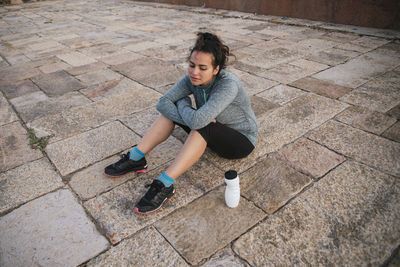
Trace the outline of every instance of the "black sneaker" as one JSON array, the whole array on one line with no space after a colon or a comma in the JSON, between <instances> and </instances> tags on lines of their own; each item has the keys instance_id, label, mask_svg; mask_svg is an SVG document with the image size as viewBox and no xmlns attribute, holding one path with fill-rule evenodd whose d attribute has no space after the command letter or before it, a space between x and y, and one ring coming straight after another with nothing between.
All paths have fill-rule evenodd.
<instances>
[{"instance_id":1,"label":"black sneaker","mask_svg":"<svg viewBox=\"0 0 400 267\"><path fill-rule=\"evenodd\" d=\"M152 184L147 186L150 186L150 188L147 192L136 205L134 209L137 212L141 214L149 214L155 212L160 209L164 202L169 199L174 195L175 191L173 185L169 187L165 187L163 183L158 180L154 180Z\"/></svg>"},{"instance_id":2,"label":"black sneaker","mask_svg":"<svg viewBox=\"0 0 400 267\"><path fill-rule=\"evenodd\" d=\"M104 169L104 173L109 176L114 177L119 177L129 173L130 172L134 172L138 173L145 172L147 169L147 163L145 157L138 161L130 160L129 156L130 152L127 153L122 155L121 159L115 163L112 164L108 166Z\"/></svg>"}]
</instances>

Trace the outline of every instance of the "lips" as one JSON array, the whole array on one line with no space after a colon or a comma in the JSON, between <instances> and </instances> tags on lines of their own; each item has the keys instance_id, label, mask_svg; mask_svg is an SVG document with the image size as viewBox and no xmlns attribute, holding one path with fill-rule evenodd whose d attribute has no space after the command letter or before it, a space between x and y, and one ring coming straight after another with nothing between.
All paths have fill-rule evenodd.
<instances>
[{"instance_id":1,"label":"lips","mask_svg":"<svg viewBox=\"0 0 400 267\"><path fill-rule=\"evenodd\" d=\"M200 82L201 80L198 78L190 77L191 82L194 84L196 84Z\"/></svg>"}]
</instances>

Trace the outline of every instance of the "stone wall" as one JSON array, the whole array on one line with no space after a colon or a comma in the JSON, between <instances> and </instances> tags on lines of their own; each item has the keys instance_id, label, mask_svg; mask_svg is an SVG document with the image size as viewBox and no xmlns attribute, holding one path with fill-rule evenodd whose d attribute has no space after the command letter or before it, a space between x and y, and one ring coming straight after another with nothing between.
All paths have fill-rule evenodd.
<instances>
[{"instance_id":1,"label":"stone wall","mask_svg":"<svg viewBox=\"0 0 400 267\"><path fill-rule=\"evenodd\" d=\"M44 0L0 0L0 5L7 5L11 4L14 5L21 4L29 2L33 2L42 1Z\"/></svg>"},{"instance_id":2,"label":"stone wall","mask_svg":"<svg viewBox=\"0 0 400 267\"><path fill-rule=\"evenodd\" d=\"M210 8L214 8L232 10L269 15L284 16L329 22L341 24L346 24L369 27L395 29L400 29L400 1L396 0L278 0L203 0L138 0L145 2L172 3L171 4L195 6L204 6Z\"/></svg>"}]
</instances>

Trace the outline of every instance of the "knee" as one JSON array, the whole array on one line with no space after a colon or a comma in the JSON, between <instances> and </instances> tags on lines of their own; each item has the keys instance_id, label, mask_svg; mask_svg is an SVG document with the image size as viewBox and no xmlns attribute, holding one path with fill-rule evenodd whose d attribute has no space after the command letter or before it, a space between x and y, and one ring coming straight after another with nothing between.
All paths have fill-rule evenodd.
<instances>
[{"instance_id":1,"label":"knee","mask_svg":"<svg viewBox=\"0 0 400 267\"><path fill-rule=\"evenodd\" d=\"M168 121L172 123L173 123L173 121L162 114L160 114L159 117L159 119L164 121Z\"/></svg>"},{"instance_id":2,"label":"knee","mask_svg":"<svg viewBox=\"0 0 400 267\"><path fill-rule=\"evenodd\" d=\"M197 130L191 130L189 134L189 136L198 140L205 141L207 144L207 139Z\"/></svg>"},{"instance_id":3,"label":"knee","mask_svg":"<svg viewBox=\"0 0 400 267\"><path fill-rule=\"evenodd\" d=\"M196 130L191 130L189 134L189 135L196 136L201 136L201 134Z\"/></svg>"}]
</instances>

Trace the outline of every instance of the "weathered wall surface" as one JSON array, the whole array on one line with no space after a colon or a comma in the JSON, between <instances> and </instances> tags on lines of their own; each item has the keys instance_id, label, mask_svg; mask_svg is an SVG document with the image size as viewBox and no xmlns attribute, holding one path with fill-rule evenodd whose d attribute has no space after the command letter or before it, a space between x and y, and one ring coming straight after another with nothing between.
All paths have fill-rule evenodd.
<instances>
[{"instance_id":1,"label":"weathered wall surface","mask_svg":"<svg viewBox=\"0 0 400 267\"><path fill-rule=\"evenodd\" d=\"M232 10L269 15L284 16L329 22L341 24L347 24L360 26L381 28L400 29L400 0L278 0L202 0L139 0L145 2L149 2L168 3L181 5L198 6L205 6L209 8L215 8Z\"/></svg>"},{"instance_id":2,"label":"weathered wall surface","mask_svg":"<svg viewBox=\"0 0 400 267\"><path fill-rule=\"evenodd\" d=\"M42 1L44 0L0 0L0 5L7 5L11 4L14 5L21 4L29 2L33 2Z\"/></svg>"}]
</instances>

